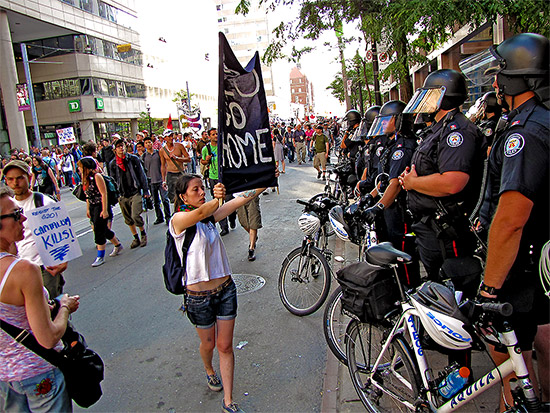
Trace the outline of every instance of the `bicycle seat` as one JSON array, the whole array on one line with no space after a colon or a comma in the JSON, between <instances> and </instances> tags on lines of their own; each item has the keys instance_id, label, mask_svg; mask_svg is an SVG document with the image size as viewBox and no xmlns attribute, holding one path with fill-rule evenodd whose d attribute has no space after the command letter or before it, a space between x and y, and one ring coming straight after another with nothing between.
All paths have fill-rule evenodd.
<instances>
[{"instance_id":1,"label":"bicycle seat","mask_svg":"<svg viewBox=\"0 0 550 413\"><path fill-rule=\"evenodd\" d=\"M408 254L393 247L390 242L384 242L372 246L367 250L366 255L367 262L374 265L384 266L388 266L399 262L407 264L412 262L412 257Z\"/></svg>"}]
</instances>

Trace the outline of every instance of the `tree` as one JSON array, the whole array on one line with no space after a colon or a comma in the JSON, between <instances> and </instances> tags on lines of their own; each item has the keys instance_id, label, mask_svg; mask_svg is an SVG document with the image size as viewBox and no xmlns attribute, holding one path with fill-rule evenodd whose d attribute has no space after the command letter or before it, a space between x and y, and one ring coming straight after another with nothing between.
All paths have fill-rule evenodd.
<instances>
[{"instance_id":1,"label":"tree","mask_svg":"<svg viewBox=\"0 0 550 413\"><path fill-rule=\"evenodd\" d=\"M176 103L180 103L184 102L186 106L188 96L187 91L183 89L181 89L181 90L175 93L175 97L171 100ZM194 110L199 109L199 106L195 104L194 105L192 101L191 107L192 105L191 110ZM191 97L196 96L195 94L191 93L190 95Z\"/></svg>"},{"instance_id":2,"label":"tree","mask_svg":"<svg viewBox=\"0 0 550 413\"><path fill-rule=\"evenodd\" d=\"M384 79L393 78L399 83L401 99L407 101L412 96L412 85L409 74L410 66L417 64L424 64L428 62L427 55L453 36L458 28L468 25L471 32L496 22L499 16L504 16L513 32L536 32L548 37L550 33L550 9L546 0L367 0L257 0L272 9L296 3L301 7L297 19L281 24L273 31L274 38L263 58L267 64L278 58L299 59L302 54L315 49L311 47L297 49L293 45L289 55L285 55L285 46L300 38L316 41L322 32L334 28L335 17L349 23L356 23L368 44L372 41L384 46L387 54L394 57L391 64L379 75ZM246 12L250 6L250 0L241 0L240 12Z\"/></svg>"}]
</instances>

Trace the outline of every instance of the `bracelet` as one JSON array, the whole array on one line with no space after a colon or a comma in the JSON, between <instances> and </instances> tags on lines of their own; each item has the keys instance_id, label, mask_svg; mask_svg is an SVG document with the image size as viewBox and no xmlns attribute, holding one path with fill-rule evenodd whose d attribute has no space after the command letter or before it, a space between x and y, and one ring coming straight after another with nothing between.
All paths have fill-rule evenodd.
<instances>
[{"instance_id":1,"label":"bracelet","mask_svg":"<svg viewBox=\"0 0 550 413\"><path fill-rule=\"evenodd\" d=\"M494 287L487 286L484 282L482 282L479 288L479 292L483 292L482 291L490 295L492 295L497 296L500 290Z\"/></svg>"},{"instance_id":2,"label":"bracelet","mask_svg":"<svg viewBox=\"0 0 550 413\"><path fill-rule=\"evenodd\" d=\"M62 308L67 308L67 309L70 315L71 311L68 305L64 304L60 306L60 310Z\"/></svg>"}]
</instances>

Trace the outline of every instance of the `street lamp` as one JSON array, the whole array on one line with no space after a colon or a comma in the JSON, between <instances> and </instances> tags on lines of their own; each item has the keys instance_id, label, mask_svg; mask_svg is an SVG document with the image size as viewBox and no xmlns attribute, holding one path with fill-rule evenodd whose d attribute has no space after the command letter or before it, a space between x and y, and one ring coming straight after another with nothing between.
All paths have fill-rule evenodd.
<instances>
[{"instance_id":1,"label":"street lamp","mask_svg":"<svg viewBox=\"0 0 550 413\"><path fill-rule=\"evenodd\" d=\"M152 136L152 123L151 119L150 110L151 109L149 104L147 104L146 107L147 112L148 116L149 130L149 136Z\"/></svg>"}]
</instances>

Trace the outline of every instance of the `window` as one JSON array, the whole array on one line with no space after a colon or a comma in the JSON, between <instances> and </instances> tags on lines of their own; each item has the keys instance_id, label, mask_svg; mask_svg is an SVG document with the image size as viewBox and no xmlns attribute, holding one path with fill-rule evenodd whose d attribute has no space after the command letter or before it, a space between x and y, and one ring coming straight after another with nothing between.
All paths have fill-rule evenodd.
<instances>
[{"instance_id":1,"label":"window","mask_svg":"<svg viewBox=\"0 0 550 413\"><path fill-rule=\"evenodd\" d=\"M113 80L107 80L108 90L108 95L111 96L117 96L117 82Z\"/></svg>"},{"instance_id":2,"label":"window","mask_svg":"<svg viewBox=\"0 0 550 413\"><path fill-rule=\"evenodd\" d=\"M93 93L91 79L89 78L83 78L85 79L80 79L80 91L81 95L92 95Z\"/></svg>"},{"instance_id":3,"label":"window","mask_svg":"<svg viewBox=\"0 0 550 413\"><path fill-rule=\"evenodd\" d=\"M116 83L118 95L120 97L126 97L126 91L124 86L124 82L118 81Z\"/></svg>"}]
</instances>

